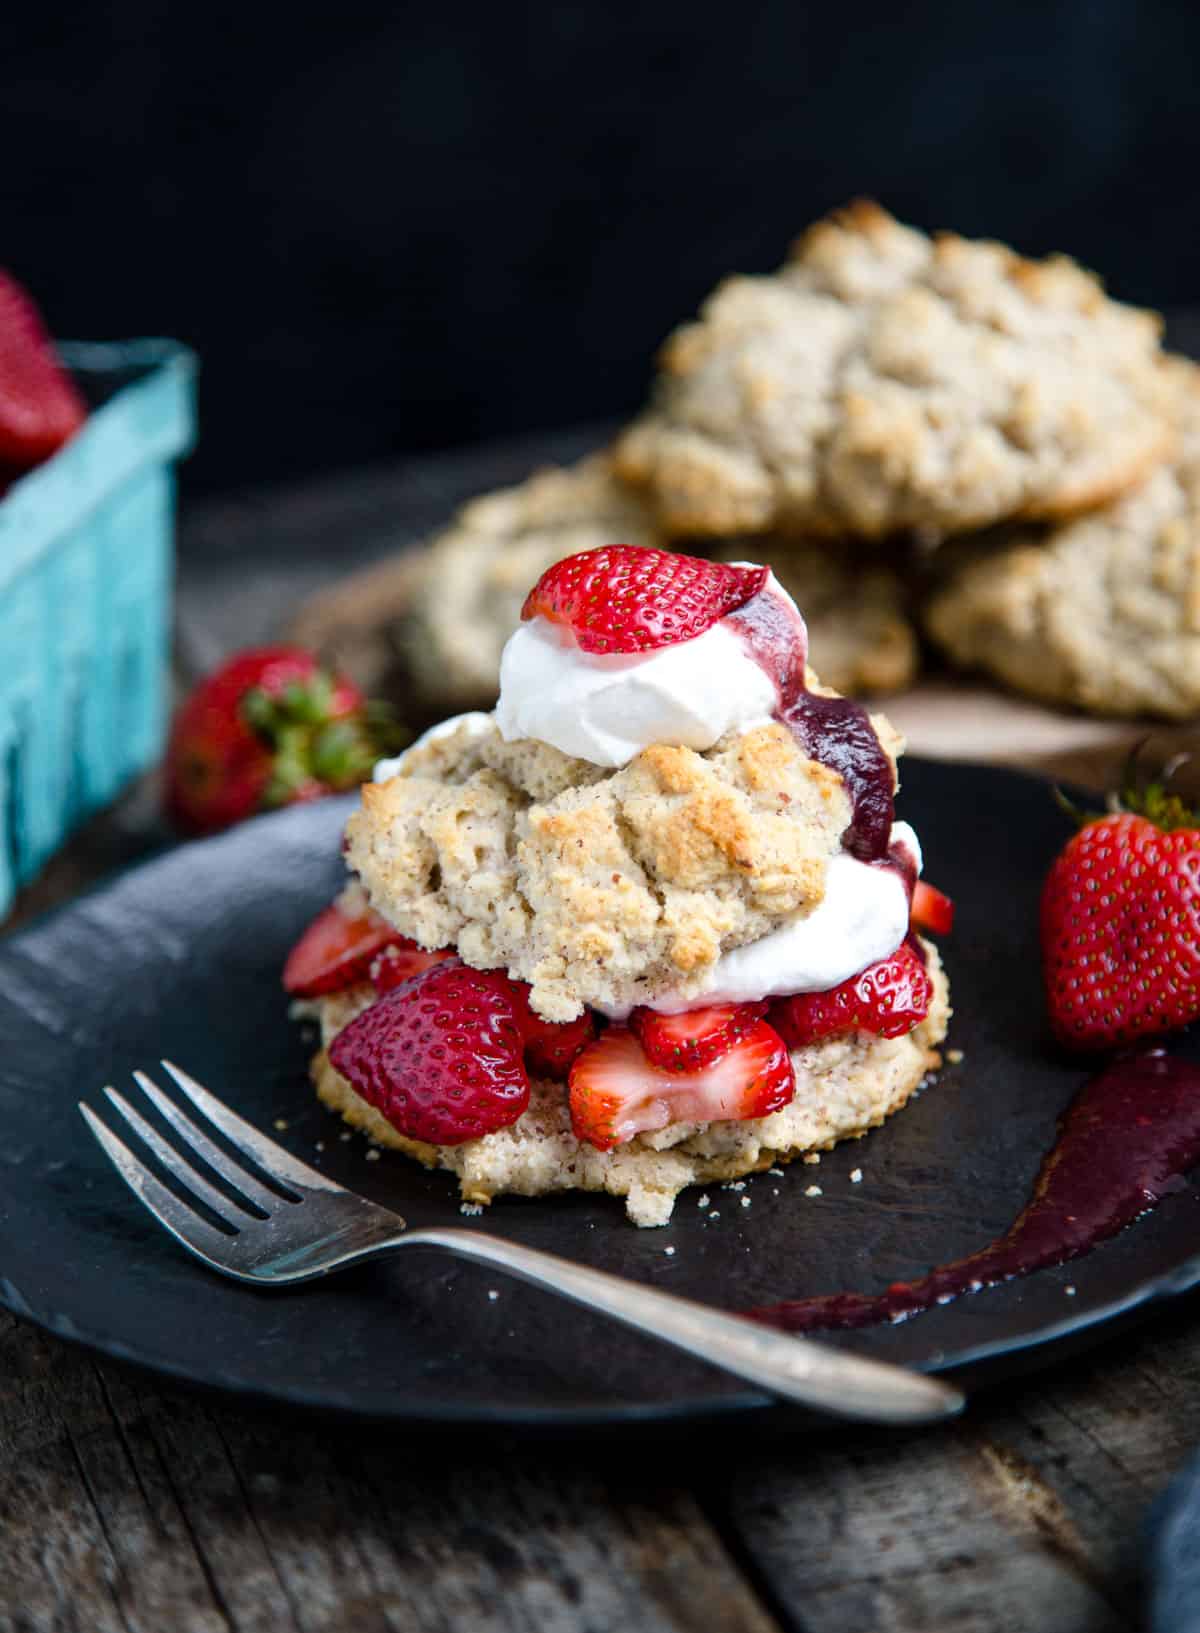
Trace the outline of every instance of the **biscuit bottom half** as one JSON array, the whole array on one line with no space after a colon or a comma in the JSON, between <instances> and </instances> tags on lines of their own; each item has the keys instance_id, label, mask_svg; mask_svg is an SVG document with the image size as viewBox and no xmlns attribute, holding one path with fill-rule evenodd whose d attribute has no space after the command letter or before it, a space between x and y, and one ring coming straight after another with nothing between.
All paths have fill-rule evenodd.
<instances>
[{"instance_id":1,"label":"biscuit bottom half","mask_svg":"<svg viewBox=\"0 0 1200 1633\"><path fill-rule=\"evenodd\" d=\"M538 1196L565 1190L601 1191L625 1198L628 1218L641 1227L667 1224L676 1198L687 1186L730 1180L860 1136L900 1109L942 1060L937 1047L945 1037L950 1015L948 985L935 947L925 943L935 993L928 1017L909 1034L889 1040L860 1032L815 1043L792 1053L797 1092L787 1107L762 1119L674 1125L601 1153L572 1133L565 1084L534 1080L529 1107L513 1125L455 1146L437 1146L404 1137L331 1066L326 1049L333 1038L375 995L370 987L358 987L317 1001L325 1045L312 1061L311 1072L320 1100L380 1145L402 1151L428 1166L457 1174L464 1203L485 1205L501 1194Z\"/></svg>"}]
</instances>

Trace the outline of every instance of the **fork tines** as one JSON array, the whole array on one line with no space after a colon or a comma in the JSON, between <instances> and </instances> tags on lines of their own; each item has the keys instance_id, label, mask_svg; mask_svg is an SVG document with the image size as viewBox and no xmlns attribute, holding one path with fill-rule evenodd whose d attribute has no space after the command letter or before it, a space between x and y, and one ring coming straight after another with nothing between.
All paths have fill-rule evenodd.
<instances>
[{"instance_id":1,"label":"fork tines","mask_svg":"<svg viewBox=\"0 0 1200 1633\"><path fill-rule=\"evenodd\" d=\"M160 1181L150 1167L82 1101L79 1107L91 1130L128 1185L161 1223L186 1245L202 1252L228 1252L231 1237L246 1225L269 1217L283 1207L300 1201L304 1190L329 1188L330 1182L245 1122L183 1070L164 1060L163 1068L208 1126L222 1135L243 1159L237 1160L141 1070L132 1075L145 1096L179 1138L182 1148L166 1138L121 1094L109 1085L104 1092L109 1102L166 1173L183 1188L188 1201ZM217 1188L198 1165L197 1160L230 1187L232 1194ZM196 1201L222 1224L218 1229L195 1206Z\"/></svg>"}]
</instances>

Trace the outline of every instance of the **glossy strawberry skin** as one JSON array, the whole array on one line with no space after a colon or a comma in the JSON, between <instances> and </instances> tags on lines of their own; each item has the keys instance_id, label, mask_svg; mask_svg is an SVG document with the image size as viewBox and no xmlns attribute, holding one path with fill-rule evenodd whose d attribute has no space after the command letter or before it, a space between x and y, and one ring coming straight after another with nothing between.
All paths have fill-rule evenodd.
<instances>
[{"instance_id":1,"label":"glossy strawberry skin","mask_svg":"<svg viewBox=\"0 0 1200 1633\"><path fill-rule=\"evenodd\" d=\"M530 592L522 609L522 620L540 616L570 628L580 649L593 654L643 652L693 639L759 592L767 581L766 567L742 568L649 548L614 545L572 555L548 569Z\"/></svg>"},{"instance_id":2,"label":"glossy strawberry skin","mask_svg":"<svg viewBox=\"0 0 1200 1633\"><path fill-rule=\"evenodd\" d=\"M1046 998L1052 1029L1063 1043L1082 1050L1106 1049L1175 1030L1200 1018L1200 829L1188 826L1165 831L1143 816L1123 812L1085 824L1052 865L1043 889L1040 918Z\"/></svg>"},{"instance_id":3,"label":"glossy strawberry skin","mask_svg":"<svg viewBox=\"0 0 1200 1633\"><path fill-rule=\"evenodd\" d=\"M777 1000L770 1007L769 1018L791 1049L798 1049L826 1038L860 1032L891 1038L909 1033L928 1014L933 990L922 952L914 936L910 935L893 954L826 992L805 993Z\"/></svg>"},{"instance_id":4,"label":"glossy strawberry skin","mask_svg":"<svg viewBox=\"0 0 1200 1633\"><path fill-rule=\"evenodd\" d=\"M563 1023L548 1022L533 1010L529 1002L529 984L510 979L509 987L518 1023L523 1036L527 1071L535 1077L565 1082L574 1059L596 1035L595 1021L587 1009L574 1021Z\"/></svg>"},{"instance_id":5,"label":"glossy strawberry skin","mask_svg":"<svg viewBox=\"0 0 1200 1633\"><path fill-rule=\"evenodd\" d=\"M166 762L167 806L173 821L186 832L201 833L220 830L274 805L315 799L361 779L360 774L342 785L302 771L292 777L283 797L276 797L280 748L252 723L250 703L282 707L290 695L304 696L319 687L322 718L316 726L352 722L364 708L364 698L350 682L323 670L316 656L299 647L273 646L248 650L231 659L195 688L176 716L169 739ZM367 755L360 756L356 771L366 774Z\"/></svg>"},{"instance_id":6,"label":"glossy strawberry skin","mask_svg":"<svg viewBox=\"0 0 1200 1633\"><path fill-rule=\"evenodd\" d=\"M923 880L917 880L913 890L910 920L915 928L935 935L949 934L953 930L954 914L954 903L948 896Z\"/></svg>"},{"instance_id":7,"label":"glossy strawberry skin","mask_svg":"<svg viewBox=\"0 0 1200 1633\"><path fill-rule=\"evenodd\" d=\"M766 1001L754 1003L708 1006L673 1015L664 1015L644 1007L635 1008L629 1019L630 1028L636 1034L648 1060L664 1070L682 1072L701 1070L723 1056L752 1025L764 1016L768 1007Z\"/></svg>"},{"instance_id":8,"label":"glossy strawberry skin","mask_svg":"<svg viewBox=\"0 0 1200 1633\"><path fill-rule=\"evenodd\" d=\"M665 1071L648 1061L635 1034L626 1026L612 1026L581 1052L572 1065L569 1081L569 1105L575 1137L605 1152L643 1132L661 1129L674 1123L753 1119L767 1116L789 1103L795 1092L794 1071L781 1037L761 1019L748 1029L722 1057L704 1070L688 1073Z\"/></svg>"},{"instance_id":9,"label":"glossy strawberry skin","mask_svg":"<svg viewBox=\"0 0 1200 1633\"><path fill-rule=\"evenodd\" d=\"M54 454L84 422L87 411L82 396L58 360L54 347L32 298L12 276L0 268L0 466L10 467L12 475L32 468Z\"/></svg>"},{"instance_id":10,"label":"glossy strawberry skin","mask_svg":"<svg viewBox=\"0 0 1200 1633\"><path fill-rule=\"evenodd\" d=\"M524 1044L505 977L469 968L454 958L436 964L378 1000L360 1014L336 1037L329 1051L332 1066L406 1138L450 1147L486 1135L515 1122L528 1106L530 1089L523 1058Z\"/></svg>"}]
</instances>

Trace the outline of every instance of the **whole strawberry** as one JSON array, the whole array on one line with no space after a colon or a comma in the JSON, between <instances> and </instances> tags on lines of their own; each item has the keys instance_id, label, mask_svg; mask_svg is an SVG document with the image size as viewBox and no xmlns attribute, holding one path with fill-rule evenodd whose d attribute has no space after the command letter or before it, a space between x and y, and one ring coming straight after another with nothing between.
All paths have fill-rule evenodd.
<instances>
[{"instance_id":1,"label":"whole strawberry","mask_svg":"<svg viewBox=\"0 0 1200 1633\"><path fill-rule=\"evenodd\" d=\"M61 365L32 298L10 274L0 268L0 493L13 478L50 457L83 424L87 410L80 392Z\"/></svg>"},{"instance_id":2,"label":"whole strawberry","mask_svg":"<svg viewBox=\"0 0 1200 1633\"><path fill-rule=\"evenodd\" d=\"M167 750L166 794L169 813L180 828L195 833L216 831L265 810L350 789L368 777L377 758L391 746L390 730L351 682L323 667L314 655L299 647L279 645L250 650L231 658L198 686L176 715Z\"/></svg>"},{"instance_id":3,"label":"whole strawberry","mask_svg":"<svg viewBox=\"0 0 1200 1633\"><path fill-rule=\"evenodd\" d=\"M1053 864L1044 885L1041 903L1041 934L1046 996L1052 1029L1062 1042L1078 1049L1101 1050L1181 1028L1200 1017L1200 824L1192 811L1158 782L1141 791L1127 787L1119 810L1084 822Z\"/></svg>"},{"instance_id":4,"label":"whole strawberry","mask_svg":"<svg viewBox=\"0 0 1200 1633\"><path fill-rule=\"evenodd\" d=\"M525 1045L507 980L502 973L476 970L453 958L433 965L364 1010L336 1038L329 1049L332 1066L405 1137L437 1145L454 1145L486 1135L515 1122L529 1104L530 1085L523 1059Z\"/></svg>"}]
</instances>

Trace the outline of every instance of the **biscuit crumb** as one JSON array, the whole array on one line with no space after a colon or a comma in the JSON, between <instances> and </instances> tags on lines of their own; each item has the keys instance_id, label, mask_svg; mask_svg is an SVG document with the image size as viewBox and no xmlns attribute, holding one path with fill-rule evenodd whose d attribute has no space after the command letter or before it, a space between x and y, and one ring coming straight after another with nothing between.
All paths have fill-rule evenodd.
<instances>
[{"instance_id":1,"label":"biscuit crumb","mask_svg":"<svg viewBox=\"0 0 1200 1633\"><path fill-rule=\"evenodd\" d=\"M483 1213L483 1205L479 1203L464 1202L460 1204L459 1211L461 1215L472 1217L477 1217Z\"/></svg>"},{"instance_id":2,"label":"biscuit crumb","mask_svg":"<svg viewBox=\"0 0 1200 1633\"><path fill-rule=\"evenodd\" d=\"M663 1251L665 1256L674 1256L676 1249L672 1246L666 1246Z\"/></svg>"},{"instance_id":3,"label":"biscuit crumb","mask_svg":"<svg viewBox=\"0 0 1200 1633\"><path fill-rule=\"evenodd\" d=\"M319 1153L324 1152L325 1148L325 1142L320 1140L315 1143L315 1150Z\"/></svg>"},{"instance_id":4,"label":"biscuit crumb","mask_svg":"<svg viewBox=\"0 0 1200 1633\"><path fill-rule=\"evenodd\" d=\"M751 1206L751 1198L747 1196L743 1196L741 1199L741 1205L743 1208L747 1208Z\"/></svg>"},{"instance_id":5,"label":"biscuit crumb","mask_svg":"<svg viewBox=\"0 0 1200 1633\"><path fill-rule=\"evenodd\" d=\"M345 1130L339 1134L339 1140L344 1143L349 1142L353 1136L352 1130Z\"/></svg>"},{"instance_id":6,"label":"biscuit crumb","mask_svg":"<svg viewBox=\"0 0 1200 1633\"><path fill-rule=\"evenodd\" d=\"M496 1301L499 1297L499 1292L495 1289L489 1289L487 1295L489 1301Z\"/></svg>"},{"instance_id":7,"label":"biscuit crumb","mask_svg":"<svg viewBox=\"0 0 1200 1633\"><path fill-rule=\"evenodd\" d=\"M855 1168L849 1175L850 1182L857 1185L861 1183L863 1179L863 1172L861 1168Z\"/></svg>"},{"instance_id":8,"label":"biscuit crumb","mask_svg":"<svg viewBox=\"0 0 1200 1633\"><path fill-rule=\"evenodd\" d=\"M807 1187L804 1193L806 1197L818 1197L824 1194L821 1187L816 1185L812 1185Z\"/></svg>"},{"instance_id":9,"label":"biscuit crumb","mask_svg":"<svg viewBox=\"0 0 1200 1633\"><path fill-rule=\"evenodd\" d=\"M1076 1286L1072 1284L1065 1287L1064 1291L1067 1296L1075 1296L1077 1291Z\"/></svg>"},{"instance_id":10,"label":"biscuit crumb","mask_svg":"<svg viewBox=\"0 0 1200 1633\"><path fill-rule=\"evenodd\" d=\"M708 1194L704 1193L698 1198L697 1203L698 1208L705 1209L710 1206L710 1198Z\"/></svg>"},{"instance_id":11,"label":"biscuit crumb","mask_svg":"<svg viewBox=\"0 0 1200 1633\"><path fill-rule=\"evenodd\" d=\"M964 1053L961 1049L955 1048L951 1048L946 1051L946 1059L949 1064L956 1065L962 1062L964 1058Z\"/></svg>"},{"instance_id":12,"label":"biscuit crumb","mask_svg":"<svg viewBox=\"0 0 1200 1633\"><path fill-rule=\"evenodd\" d=\"M720 1218L720 1214L718 1210L713 1210L709 1215L710 1220L715 1220Z\"/></svg>"},{"instance_id":13,"label":"biscuit crumb","mask_svg":"<svg viewBox=\"0 0 1200 1633\"><path fill-rule=\"evenodd\" d=\"M819 1152L809 1152L804 1155L802 1160L805 1165L818 1165L822 1159Z\"/></svg>"},{"instance_id":14,"label":"biscuit crumb","mask_svg":"<svg viewBox=\"0 0 1200 1633\"><path fill-rule=\"evenodd\" d=\"M743 1179L723 1182L722 1189L740 1192L745 1190L746 1183Z\"/></svg>"},{"instance_id":15,"label":"biscuit crumb","mask_svg":"<svg viewBox=\"0 0 1200 1633\"><path fill-rule=\"evenodd\" d=\"M286 1131L289 1126L288 1120L281 1117L274 1119L274 1128L278 1131Z\"/></svg>"},{"instance_id":16,"label":"biscuit crumb","mask_svg":"<svg viewBox=\"0 0 1200 1633\"><path fill-rule=\"evenodd\" d=\"M768 1175L775 1177L785 1177L783 1169L776 1166L768 1169Z\"/></svg>"},{"instance_id":17,"label":"biscuit crumb","mask_svg":"<svg viewBox=\"0 0 1200 1633\"><path fill-rule=\"evenodd\" d=\"M373 1147L366 1152L366 1160L371 1161L378 1161L380 1157L380 1152L378 1148Z\"/></svg>"}]
</instances>

